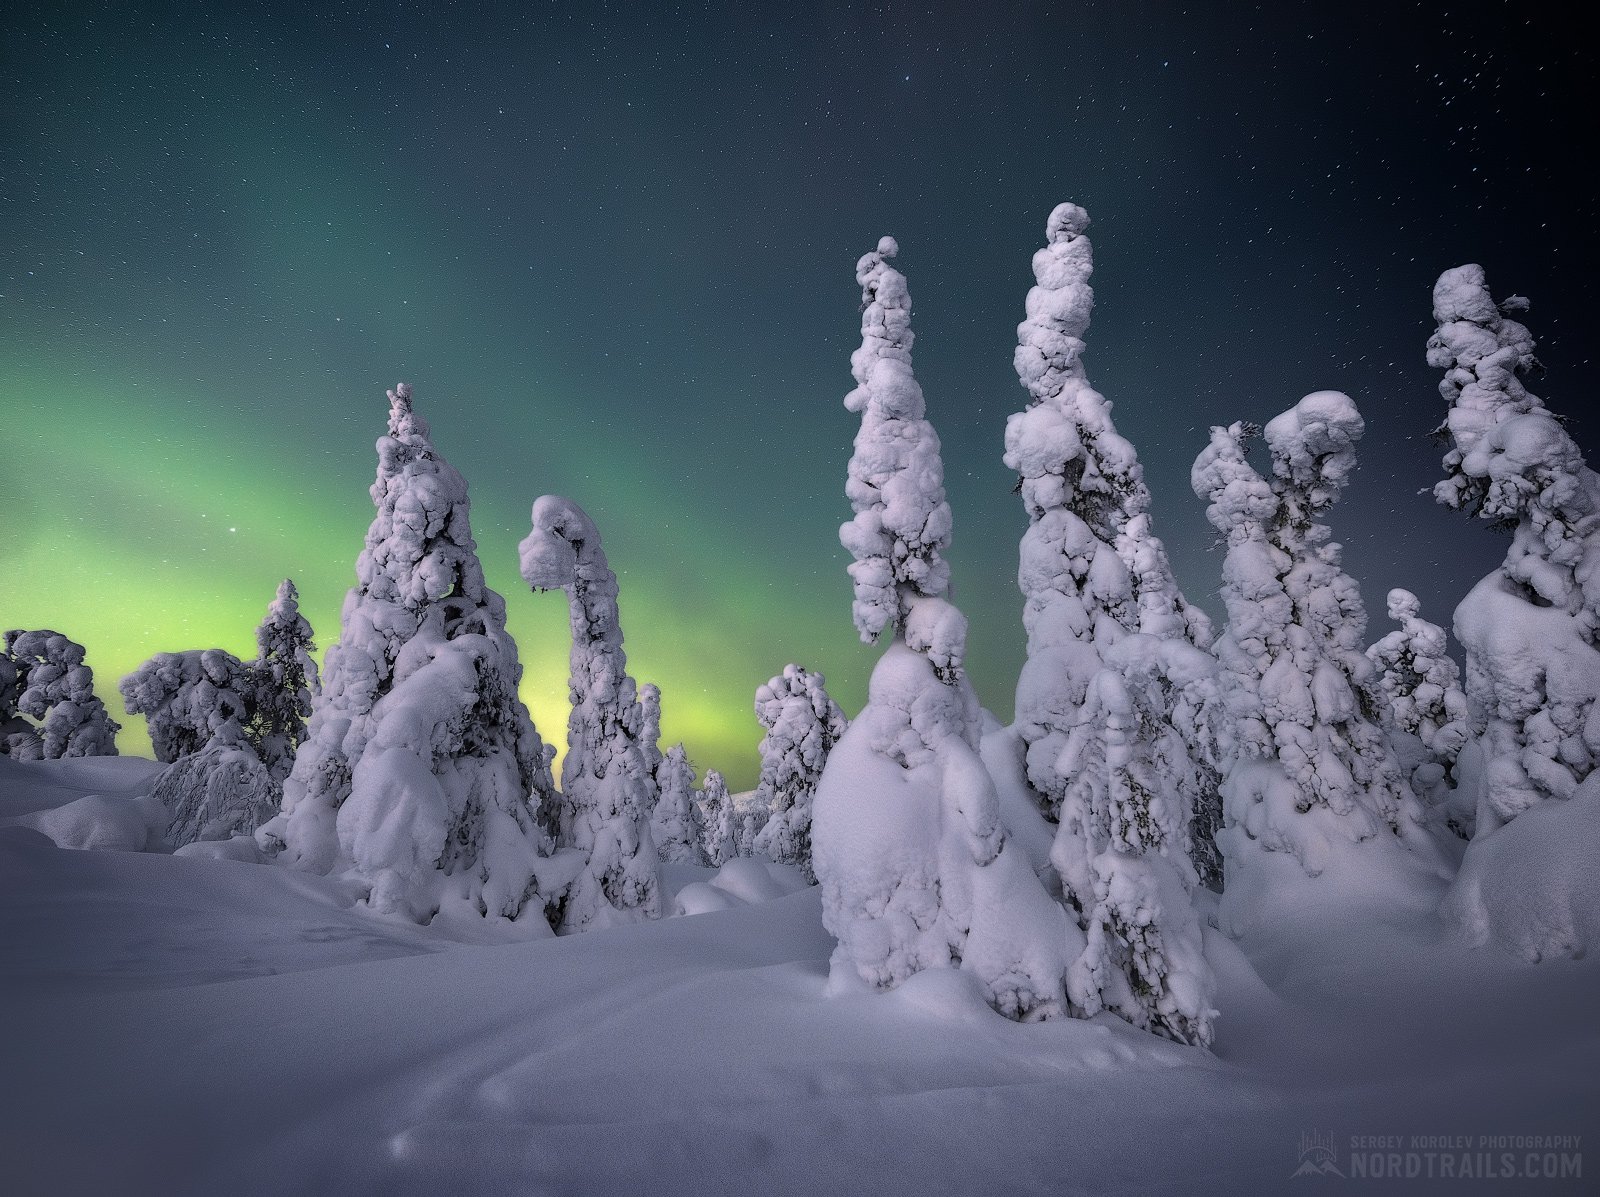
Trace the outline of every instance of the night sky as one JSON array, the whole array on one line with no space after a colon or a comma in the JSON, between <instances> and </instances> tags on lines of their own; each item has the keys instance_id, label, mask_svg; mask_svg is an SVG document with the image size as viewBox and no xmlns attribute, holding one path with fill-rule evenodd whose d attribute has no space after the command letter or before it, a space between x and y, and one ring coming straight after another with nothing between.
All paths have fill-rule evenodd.
<instances>
[{"instance_id":1,"label":"night sky","mask_svg":"<svg viewBox=\"0 0 1600 1197\"><path fill-rule=\"evenodd\" d=\"M1360 473L1331 520L1380 636L1386 589L1404 584L1437 622L1504 553L1505 540L1432 503L1443 404L1424 358L1434 277L1460 261L1482 261L1497 295L1523 293L1548 376L1533 384L1597 461L1591 346L1599 319L1594 54L1562 4L604 5L211 7L11 3L0 18L0 626L54 627L85 643L102 692L120 715L114 680L155 651L218 646L253 656L253 632L280 577L294 576L322 648L331 643L365 529L386 385L408 380L440 450L469 480L478 548L526 664L524 694L546 739L565 740L566 601L529 593L516 574L516 549L535 496L565 493L594 516L617 573L631 672L663 687L664 734L744 788L757 772L753 689L791 660L824 672L844 708L858 709L876 650L857 644L837 526L851 514L842 486L857 419L841 407L860 330L854 260L893 233L914 299L917 373L944 444L956 598L972 621L969 667L984 703L1007 720L1023 644L1014 561L1025 517L1001 458L1004 419L1024 401L1010 358L1047 212L1069 198L1093 215L1097 305L1085 364L1144 460L1157 525L1188 595L1216 615L1220 556L1187 475L1212 423L1267 419L1316 388L1347 390L1368 419ZM141 719L131 719L123 749L148 752Z\"/></svg>"}]
</instances>

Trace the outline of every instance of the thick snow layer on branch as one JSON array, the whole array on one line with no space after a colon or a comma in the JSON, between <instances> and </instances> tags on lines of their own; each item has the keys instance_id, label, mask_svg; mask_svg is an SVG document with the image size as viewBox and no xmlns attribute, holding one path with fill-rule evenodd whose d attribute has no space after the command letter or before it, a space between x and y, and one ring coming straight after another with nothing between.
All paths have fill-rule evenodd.
<instances>
[{"instance_id":1,"label":"thick snow layer on branch","mask_svg":"<svg viewBox=\"0 0 1600 1197\"><path fill-rule=\"evenodd\" d=\"M257 832L260 846L289 864L322 873L347 871L366 884L370 907L426 923L440 912L543 925L548 894L540 893L540 806L551 800L550 758L516 692L522 669L505 626L504 600L485 585L470 528L466 481L433 448L427 424L412 406L409 387L402 383L389 393L389 429L377 444L379 468L370 492L377 510L357 565L358 585L348 593L306 737L286 783L282 813Z\"/></svg>"},{"instance_id":2,"label":"thick snow layer on branch","mask_svg":"<svg viewBox=\"0 0 1600 1197\"><path fill-rule=\"evenodd\" d=\"M657 855L649 824L658 796L647 747L646 716L634 679L627 674L618 606L618 587L592 519L572 500L546 494L532 505L532 529L519 547L522 577L534 591L561 589L568 593L572 639L569 688L572 703L562 775L563 799L556 842L579 851L585 862L562 907L561 927L567 931L661 915Z\"/></svg>"}]
</instances>

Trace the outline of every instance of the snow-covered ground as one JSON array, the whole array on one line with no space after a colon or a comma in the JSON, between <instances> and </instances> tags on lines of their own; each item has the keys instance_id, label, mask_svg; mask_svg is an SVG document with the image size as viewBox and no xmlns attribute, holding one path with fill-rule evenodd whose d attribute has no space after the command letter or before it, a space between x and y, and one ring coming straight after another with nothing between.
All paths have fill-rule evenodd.
<instances>
[{"instance_id":1,"label":"snow-covered ground","mask_svg":"<svg viewBox=\"0 0 1600 1197\"><path fill-rule=\"evenodd\" d=\"M5 1194L1064 1193L1439 1192L1592 1193L1600 1163L1600 959L1526 962L1451 937L1430 911L1436 892L1401 910L1348 891L1287 911L1242 946L1207 932L1220 1012L1211 1054L1139 1033L1110 1015L1019 1026L991 1012L965 973L930 969L886 995L830 991L818 891L744 860L721 871L671 865L665 881L693 916L528 942L464 944L359 911L339 884L281 867L158 852L59 850L64 826L145 826L138 800L159 767L127 758L0 764L0 1184ZM1404 1176L1445 1157L1501 1175L1470 1182ZM1481 1144L1482 1135L1586 1139L1556 1151ZM1371 1179L1392 1163L1367 1137L1394 1138L1399 1179ZM1577 1155L1580 1178L1504 1174L1542 1170ZM1414 1147L1411 1136L1466 1140L1466 1151ZM1328 1160L1344 1176L1291 1177Z\"/></svg>"}]
</instances>

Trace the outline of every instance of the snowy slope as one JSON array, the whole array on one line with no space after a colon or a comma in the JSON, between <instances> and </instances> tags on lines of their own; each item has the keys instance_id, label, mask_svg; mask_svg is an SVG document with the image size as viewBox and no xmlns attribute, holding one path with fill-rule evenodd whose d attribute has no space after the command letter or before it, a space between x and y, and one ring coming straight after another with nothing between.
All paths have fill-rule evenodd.
<instances>
[{"instance_id":1,"label":"snowy slope","mask_svg":"<svg viewBox=\"0 0 1600 1197\"><path fill-rule=\"evenodd\" d=\"M350 895L328 880L272 866L146 853L59 851L35 831L0 828L0 1147L7 1193L910 1193L1297 1192L1302 1132L1331 1132L1342 1167L1353 1134L1587 1134L1600 1144L1600 1029L1593 1022L1600 962L1557 960L1534 966L1448 938L1427 909L1371 910L1346 893L1298 911L1245 954L1213 933L1207 945L1220 985L1214 1055L1144 1036L1112 1018L1016 1025L990 1012L965 975L935 969L887 995L824 996L829 950L815 889L690 917L529 942L468 945L349 909ZM10 764L0 779L3 810L60 805L95 787L126 802L148 781L148 764L129 760L91 777ZM1481 1192L1579 1192L1580 1182L1474 1183ZM669 889L711 874L683 866L668 872ZM1401 1192L1454 1191L1405 1180Z\"/></svg>"}]
</instances>

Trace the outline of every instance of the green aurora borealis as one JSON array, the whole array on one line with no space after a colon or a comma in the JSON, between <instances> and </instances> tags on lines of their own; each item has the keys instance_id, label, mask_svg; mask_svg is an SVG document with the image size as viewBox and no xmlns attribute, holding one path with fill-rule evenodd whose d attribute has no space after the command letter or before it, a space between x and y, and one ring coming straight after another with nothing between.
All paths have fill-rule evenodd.
<instances>
[{"instance_id":1,"label":"green aurora borealis","mask_svg":"<svg viewBox=\"0 0 1600 1197\"><path fill-rule=\"evenodd\" d=\"M957 598L973 623L970 664L981 698L1005 720L1022 651L1014 553L1025 521L1000 458L1005 416L1022 402L1010 355L1046 213L1060 199L1082 201L1095 217L1097 307L1087 364L1146 463L1158 528L1191 595L1213 612L1218 558L1186 473L1210 423L1268 418L1310 390L1335 386L1355 396L1370 424L1361 473L1333 519L1380 635L1384 590L1405 584L1436 621L1502 555L1505 542L1418 495L1437 475L1435 380L1423 360L1431 279L1460 260L1482 260L1498 293L1528 293L1548 379L1536 386L1588 449L1597 268L1591 51L1550 13L1439 21L1431 6L1378 20L1307 4L1205 15L1172 5L994 5L978 23L960 5L911 8L595 5L419 10L211 9L113 4L9 6L0 21L0 415L4 419L0 626L55 627L87 645L98 688L121 719L114 681L155 651L218 646L244 655L279 578L293 576L322 649L331 642L365 528L386 385L409 380L440 450L470 483L474 531L490 583L504 595L525 670L524 695L546 740L564 741L567 632L565 598L526 592L515 555L537 495L568 494L594 516L617 574L631 672L662 687L664 735L743 789L756 777L753 689L791 660L822 670L845 709L858 709L876 651L855 641L838 527L855 418L841 408L858 335L854 259L893 232L916 301L917 369L945 447ZM141 720L124 720L124 751L148 751Z\"/></svg>"}]
</instances>

